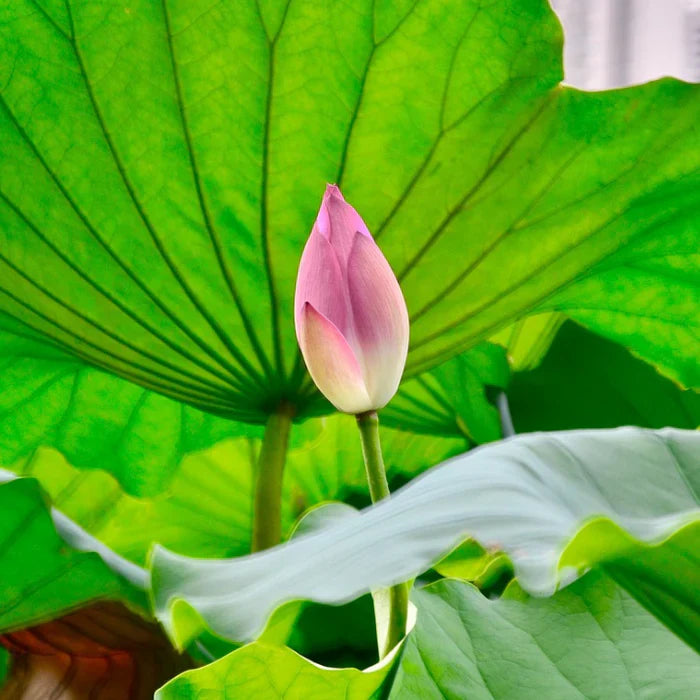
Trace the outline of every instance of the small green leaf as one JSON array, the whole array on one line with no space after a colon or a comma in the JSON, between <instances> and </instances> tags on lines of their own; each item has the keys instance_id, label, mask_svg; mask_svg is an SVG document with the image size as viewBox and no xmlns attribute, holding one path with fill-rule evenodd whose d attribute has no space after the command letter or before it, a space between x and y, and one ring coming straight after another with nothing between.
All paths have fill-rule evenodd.
<instances>
[{"instance_id":1,"label":"small green leaf","mask_svg":"<svg viewBox=\"0 0 700 700\"><path fill-rule=\"evenodd\" d=\"M580 700L584 698L693 698L700 682L700 665L695 654L610 579L594 571L548 600L532 598L511 588L501 600L488 601L472 586L454 581L443 581L412 593L418 609L418 624L409 638L390 696L394 700L440 700L444 698L469 698L475 700L537 700L544 698Z\"/></svg>"},{"instance_id":2,"label":"small green leaf","mask_svg":"<svg viewBox=\"0 0 700 700\"><path fill-rule=\"evenodd\" d=\"M202 668L185 672L162 687L155 695L155 700L194 700L205 697L220 698L253 698L261 700L289 700L293 698L322 698L326 700L372 700L379 697L396 659L395 652L385 658L382 663L362 671L354 668L328 668L315 664L288 648L256 642L244 646L219 660Z\"/></svg>"},{"instance_id":3,"label":"small green leaf","mask_svg":"<svg viewBox=\"0 0 700 700\"><path fill-rule=\"evenodd\" d=\"M483 547L473 540L469 539L459 545L436 563L433 568L445 577L462 579L472 581L478 577L486 568L492 557Z\"/></svg>"}]
</instances>

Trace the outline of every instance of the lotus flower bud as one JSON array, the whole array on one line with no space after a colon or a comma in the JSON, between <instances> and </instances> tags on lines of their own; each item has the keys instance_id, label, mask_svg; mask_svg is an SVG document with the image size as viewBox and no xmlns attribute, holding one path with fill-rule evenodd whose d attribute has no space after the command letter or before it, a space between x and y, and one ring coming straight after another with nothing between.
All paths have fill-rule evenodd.
<instances>
[{"instance_id":1,"label":"lotus flower bud","mask_svg":"<svg viewBox=\"0 0 700 700\"><path fill-rule=\"evenodd\" d=\"M356 414L383 407L395 394L404 369L408 349L409 325L407 309L397 279L358 213L346 202L337 186L328 185L316 220L301 258L295 295L295 317L297 338L308 369L318 388L339 411Z\"/></svg>"}]
</instances>

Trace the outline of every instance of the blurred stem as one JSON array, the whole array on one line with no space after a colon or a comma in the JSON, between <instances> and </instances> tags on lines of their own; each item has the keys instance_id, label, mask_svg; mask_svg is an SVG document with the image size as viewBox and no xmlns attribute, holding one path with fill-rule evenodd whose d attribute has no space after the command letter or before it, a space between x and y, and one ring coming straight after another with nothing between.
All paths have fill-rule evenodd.
<instances>
[{"instance_id":1,"label":"blurred stem","mask_svg":"<svg viewBox=\"0 0 700 700\"><path fill-rule=\"evenodd\" d=\"M390 495L379 435L379 423L377 414L374 410L356 416L358 426L361 438L362 449L371 498L374 504ZM389 588L389 613L388 630L383 648L379 649L380 659L385 657L405 636L407 623L409 586L405 582Z\"/></svg>"},{"instance_id":2,"label":"blurred stem","mask_svg":"<svg viewBox=\"0 0 700 700\"><path fill-rule=\"evenodd\" d=\"M505 391L500 391L496 398L496 405L499 412L503 438L506 438L515 435L515 431L509 407L508 399Z\"/></svg>"},{"instance_id":3,"label":"blurred stem","mask_svg":"<svg viewBox=\"0 0 700 700\"><path fill-rule=\"evenodd\" d=\"M276 411L270 415L266 424L262 445L258 460L255 489L252 543L251 551L256 552L278 545L281 539L281 506L283 474L294 407L286 402L282 402Z\"/></svg>"}]
</instances>

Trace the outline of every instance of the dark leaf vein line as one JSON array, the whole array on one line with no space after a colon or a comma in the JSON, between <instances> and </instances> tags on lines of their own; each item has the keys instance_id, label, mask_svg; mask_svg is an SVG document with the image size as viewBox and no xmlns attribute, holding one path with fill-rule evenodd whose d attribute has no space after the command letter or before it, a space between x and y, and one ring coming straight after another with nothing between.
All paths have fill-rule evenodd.
<instances>
[{"instance_id":1,"label":"dark leaf vein line","mask_svg":"<svg viewBox=\"0 0 700 700\"><path fill-rule=\"evenodd\" d=\"M31 0L32 5L36 8L46 21L63 37L67 40L71 42L71 37L66 33L54 19L38 1L39 0Z\"/></svg>"},{"instance_id":2,"label":"dark leaf vein line","mask_svg":"<svg viewBox=\"0 0 700 700\"><path fill-rule=\"evenodd\" d=\"M273 87L275 76L276 54L277 43L287 18L291 0L287 0L280 24L274 36L270 38L265 25L259 0L255 0L262 28L268 42L268 62L267 85L263 123L262 150L262 166L260 212L260 230L264 265L270 301L274 353L278 374L281 378L285 376L278 303L275 278L273 271L268 226L268 191L270 148L270 124L272 116L272 109Z\"/></svg>"},{"instance_id":3,"label":"dark leaf vein line","mask_svg":"<svg viewBox=\"0 0 700 700\"><path fill-rule=\"evenodd\" d=\"M366 84L370 69L377 49L379 44L373 41L361 75L359 79L358 93L345 135L342 146L340 157L338 170L336 175L335 182L340 186L342 182L346 166L349 147L352 137L359 112L364 99ZM374 38L374 2L373 0L371 15L372 19L371 32L372 37Z\"/></svg>"}]
</instances>

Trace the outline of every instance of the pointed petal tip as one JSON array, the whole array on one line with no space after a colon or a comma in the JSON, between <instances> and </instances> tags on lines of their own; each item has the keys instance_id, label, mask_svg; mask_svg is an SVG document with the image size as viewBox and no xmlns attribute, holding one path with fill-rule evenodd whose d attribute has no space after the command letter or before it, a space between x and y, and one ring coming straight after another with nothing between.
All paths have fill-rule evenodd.
<instances>
[{"instance_id":1,"label":"pointed petal tip","mask_svg":"<svg viewBox=\"0 0 700 700\"><path fill-rule=\"evenodd\" d=\"M318 313L311 303L308 301L304 301L300 303L297 303L295 311L295 329L299 345L301 346L303 340L306 321L310 313L314 312Z\"/></svg>"},{"instance_id":2,"label":"pointed petal tip","mask_svg":"<svg viewBox=\"0 0 700 700\"><path fill-rule=\"evenodd\" d=\"M332 183L327 183L314 226L315 229L327 239L329 239L331 234L331 219L334 212L341 212L348 206L338 186Z\"/></svg>"},{"instance_id":3,"label":"pointed petal tip","mask_svg":"<svg viewBox=\"0 0 700 700\"><path fill-rule=\"evenodd\" d=\"M322 203L322 208L328 208L339 207L343 208L349 206L346 201L341 191L337 185L333 184L327 184Z\"/></svg>"},{"instance_id":4,"label":"pointed petal tip","mask_svg":"<svg viewBox=\"0 0 700 700\"><path fill-rule=\"evenodd\" d=\"M341 191L339 187L334 183L327 183L326 188L324 194L324 199L334 196L339 198L343 201L345 201Z\"/></svg>"},{"instance_id":5,"label":"pointed petal tip","mask_svg":"<svg viewBox=\"0 0 700 700\"><path fill-rule=\"evenodd\" d=\"M372 238L368 228L362 218L353 206L346 201L338 186L328 183L326 188L315 225L318 231L324 235L328 240L342 238L349 242L342 248L348 248L354 234L359 233L367 237ZM346 255L341 256L344 260Z\"/></svg>"},{"instance_id":6,"label":"pointed petal tip","mask_svg":"<svg viewBox=\"0 0 700 700\"><path fill-rule=\"evenodd\" d=\"M302 303L299 313L301 317L305 318L312 314L320 316L323 316L314 306L311 302L307 300Z\"/></svg>"}]
</instances>

